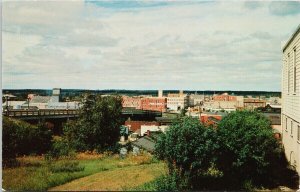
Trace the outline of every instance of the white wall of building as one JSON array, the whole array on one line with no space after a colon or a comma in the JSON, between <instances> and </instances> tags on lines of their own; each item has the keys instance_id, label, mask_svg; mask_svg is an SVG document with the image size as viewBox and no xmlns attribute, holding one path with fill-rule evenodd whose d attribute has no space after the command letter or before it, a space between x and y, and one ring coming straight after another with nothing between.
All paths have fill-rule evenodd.
<instances>
[{"instance_id":1,"label":"white wall of building","mask_svg":"<svg viewBox=\"0 0 300 192\"><path fill-rule=\"evenodd\" d=\"M283 52L282 80L282 137L283 143L285 150L286 156L288 160L294 166L300 175L300 25L297 31L294 35L293 38L288 41L288 44L284 47Z\"/></svg>"}]
</instances>

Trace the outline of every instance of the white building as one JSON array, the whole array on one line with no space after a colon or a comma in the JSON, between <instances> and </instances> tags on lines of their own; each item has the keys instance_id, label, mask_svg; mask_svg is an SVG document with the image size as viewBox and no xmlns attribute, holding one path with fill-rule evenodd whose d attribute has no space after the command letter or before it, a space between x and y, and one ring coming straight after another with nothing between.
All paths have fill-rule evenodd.
<instances>
[{"instance_id":1,"label":"white building","mask_svg":"<svg viewBox=\"0 0 300 192\"><path fill-rule=\"evenodd\" d=\"M282 138L286 156L291 165L294 166L298 173L300 174L300 24L296 31L291 37L283 48L283 57L282 80L282 122Z\"/></svg>"},{"instance_id":2,"label":"white building","mask_svg":"<svg viewBox=\"0 0 300 192\"><path fill-rule=\"evenodd\" d=\"M159 126L155 125L141 125L141 130L140 135L143 136L146 134L147 134L148 131L152 132L161 131L164 133L168 130L169 126L163 125Z\"/></svg>"},{"instance_id":3,"label":"white building","mask_svg":"<svg viewBox=\"0 0 300 192\"><path fill-rule=\"evenodd\" d=\"M191 94L189 98L189 106L193 107L194 106L199 106L203 104L204 100L204 95L192 94Z\"/></svg>"},{"instance_id":4,"label":"white building","mask_svg":"<svg viewBox=\"0 0 300 192\"><path fill-rule=\"evenodd\" d=\"M189 106L189 96L187 94L183 94L183 93L181 90L179 94L168 94L167 101L167 108L170 110L176 111L180 111L180 110L185 108Z\"/></svg>"},{"instance_id":5,"label":"white building","mask_svg":"<svg viewBox=\"0 0 300 192\"><path fill-rule=\"evenodd\" d=\"M4 110L7 106L8 103L8 108L11 109L21 109L21 106L25 103L27 102L25 101L12 101L8 100L7 102L2 103L2 107Z\"/></svg>"}]
</instances>

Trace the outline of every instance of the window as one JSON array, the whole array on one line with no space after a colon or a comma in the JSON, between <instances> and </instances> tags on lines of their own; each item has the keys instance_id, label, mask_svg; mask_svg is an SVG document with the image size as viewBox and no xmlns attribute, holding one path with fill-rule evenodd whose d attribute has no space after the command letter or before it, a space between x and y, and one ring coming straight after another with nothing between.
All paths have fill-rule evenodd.
<instances>
[{"instance_id":1,"label":"window","mask_svg":"<svg viewBox=\"0 0 300 192\"><path fill-rule=\"evenodd\" d=\"M288 77L287 81L288 85L287 84L288 90L288 94L290 91L290 54L288 54L287 69L287 75Z\"/></svg>"},{"instance_id":2,"label":"window","mask_svg":"<svg viewBox=\"0 0 300 192\"><path fill-rule=\"evenodd\" d=\"M300 141L300 125L298 125L298 129L297 140Z\"/></svg>"},{"instance_id":3,"label":"window","mask_svg":"<svg viewBox=\"0 0 300 192\"><path fill-rule=\"evenodd\" d=\"M293 121L291 121L291 125L290 129L291 127L290 134L292 138L293 136Z\"/></svg>"},{"instance_id":4,"label":"window","mask_svg":"<svg viewBox=\"0 0 300 192\"><path fill-rule=\"evenodd\" d=\"M296 93L296 48L294 48L294 51L293 58L294 56L293 61L293 92Z\"/></svg>"},{"instance_id":5,"label":"window","mask_svg":"<svg viewBox=\"0 0 300 192\"><path fill-rule=\"evenodd\" d=\"M285 122L285 131L287 132L288 131L287 126L288 128L288 121L286 117Z\"/></svg>"}]
</instances>

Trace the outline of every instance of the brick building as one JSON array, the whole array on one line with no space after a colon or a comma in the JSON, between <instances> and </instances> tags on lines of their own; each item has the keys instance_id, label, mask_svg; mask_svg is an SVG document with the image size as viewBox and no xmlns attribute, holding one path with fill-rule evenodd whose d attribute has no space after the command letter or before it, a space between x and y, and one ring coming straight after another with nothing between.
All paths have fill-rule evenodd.
<instances>
[{"instance_id":1,"label":"brick building","mask_svg":"<svg viewBox=\"0 0 300 192\"><path fill-rule=\"evenodd\" d=\"M159 122L153 121L125 121L125 126L128 126L130 131L137 132L135 131L140 131L142 125L157 126L161 125L160 124Z\"/></svg>"},{"instance_id":2,"label":"brick building","mask_svg":"<svg viewBox=\"0 0 300 192\"><path fill-rule=\"evenodd\" d=\"M221 119L222 119L223 115L219 114L216 114L212 113L214 114L208 113L202 113L200 116L200 120L203 124L207 125L211 125L216 126Z\"/></svg>"},{"instance_id":3,"label":"brick building","mask_svg":"<svg viewBox=\"0 0 300 192\"><path fill-rule=\"evenodd\" d=\"M141 109L142 99L141 97L136 97L122 96L122 107L126 108L125 107L131 108L140 109Z\"/></svg>"},{"instance_id":4,"label":"brick building","mask_svg":"<svg viewBox=\"0 0 300 192\"><path fill-rule=\"evenodd\" d=\"M141 109L144 110L149 110L154 111L165 112L167 108L167 98L161 97L146 97L141 99Z\"/></svg>"},{"instance_id":5,"label":"brick building","mask_svg":"<svg viewBox=\"0 0 300 192\"><path fill-rule=\"evenodd\" d=\"M214 101L237 101L237 97L236 96L228 95L228 93L224 93L220 95L214 95L213 98Z\"/></svg>"}]
</instances>

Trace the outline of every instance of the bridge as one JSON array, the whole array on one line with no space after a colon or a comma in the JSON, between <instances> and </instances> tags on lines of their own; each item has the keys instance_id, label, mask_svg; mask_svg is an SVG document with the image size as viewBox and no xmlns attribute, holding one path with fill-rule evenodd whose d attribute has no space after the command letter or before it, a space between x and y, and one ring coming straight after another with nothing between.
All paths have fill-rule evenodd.
<instances>
[{"instance_id":1,"label":"bridge","mask_svg":"<svg viewBox=\"0 0 300 192\"><path fill-rule=\"evenodd\" d=\"M77 118L79 115L80 111L76 109L38 109L40 110L32 109L27 110L21 109L10 109L12 110L3 111L2 115L10 117L24 120L28 120L49 119L60 119ZM122 115L125 117L141 116L146 117L153 117L162 116L162 112L154 111L141 110L130 108L123 108L122 111Z\"/></svg>"}]
</instances>

